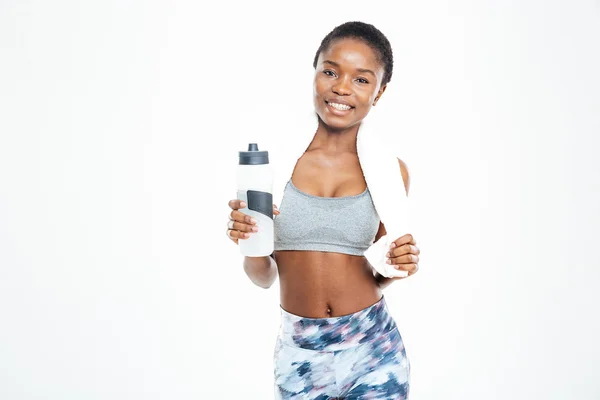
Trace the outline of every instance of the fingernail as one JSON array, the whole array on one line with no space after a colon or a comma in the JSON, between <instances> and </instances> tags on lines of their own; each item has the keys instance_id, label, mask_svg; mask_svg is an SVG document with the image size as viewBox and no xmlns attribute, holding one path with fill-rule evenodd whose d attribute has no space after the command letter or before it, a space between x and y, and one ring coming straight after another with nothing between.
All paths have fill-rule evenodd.
<instances>
[{"instance_id":1,"label":"fingernail","mask_svg":"<svg viewBox=\"0 0 600 400\"><path fill-rule=\"evenodd\" d=\"M242 201L241 203L240 201L240 207L245 208L246 207L246 203Z\"/></svg>"},{"instance_id":2,"label":"fingernail","mask_svg":"<svg viewBox=\"0 0 600 400\"><path fill-rule=\"evenodd\" d=\"M391 255L389 251L387 254L386 252L386 257L391 257L389 256Z\"/></svg>"},{"instance_id":3,"label":"fingernail","mask_svg":"<svg viewBox=\"0 0 600 400\"><path fill-rule=\"evenodd\" d=\"M250 221L252 224L256 224L257 221L255 220L257 219L251 218Z\"/></svg>"},{"instance_id":4,"label":"fingernail","mask_svg":"<svg viewBox=\"0 0 600 400\"><path fill-rule=\"evenodd\" d=\"M394 243L393 241L390 245L390 248L392 248L396 247L395 241Z\"/></svg>"},{"instance_id":5,"label":"fingernail","mask_svg":"<svg viewBox=\"0 0 600 400\"><path fill-rule=\"evenodd\" d=\"M258 227L257 226L253 226L252 229L253 232L257 232L258 231Z\"/></svg>"}]
</instances>

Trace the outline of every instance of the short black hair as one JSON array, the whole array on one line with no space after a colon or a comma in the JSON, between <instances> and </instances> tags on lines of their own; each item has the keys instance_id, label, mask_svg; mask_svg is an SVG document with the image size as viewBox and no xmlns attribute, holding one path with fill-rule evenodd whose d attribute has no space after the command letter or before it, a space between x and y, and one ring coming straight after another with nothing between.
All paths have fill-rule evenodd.
<instances>
[{"instance_id":1,"label":"short black hair","mask_svg":"<svg viewBox=\"0 0 600 400\"><path fill-rule=\"evenodd\" d=\"M313 66L316 69L318 58L321 52L326 51L333 41L340 39L350 38L362 41L376 52L379 56L379 61L384 65L384 74L381 85L382 87L391 81L393 70L393 54L390 42L384 34L373 25L358 21L350 21L337 26L329 33L323 39L314 57Z\"/></svg>"}]
</instances>

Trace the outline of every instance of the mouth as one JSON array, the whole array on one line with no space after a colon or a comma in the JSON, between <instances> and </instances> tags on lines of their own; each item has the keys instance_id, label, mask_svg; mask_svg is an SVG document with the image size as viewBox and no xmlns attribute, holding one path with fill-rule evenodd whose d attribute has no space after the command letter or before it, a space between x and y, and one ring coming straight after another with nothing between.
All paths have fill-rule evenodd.
<instances>
[{"instance_id":1,"label":"mouth","mask_svg":"<svg viewBox=\"0 0 600 400\"><path fill-rule=\"evenodd\" d=\"M349 113L354 107L347 104L332 102L324 101L327 105L327 107L333 114L338 115L345 115Z\"/></svg>"}]
</instances>

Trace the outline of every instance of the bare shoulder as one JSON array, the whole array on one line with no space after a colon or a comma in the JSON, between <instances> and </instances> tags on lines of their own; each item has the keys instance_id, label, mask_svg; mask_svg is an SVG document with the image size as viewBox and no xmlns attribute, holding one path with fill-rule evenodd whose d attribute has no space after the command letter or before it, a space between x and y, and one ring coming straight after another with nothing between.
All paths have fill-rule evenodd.
<instances>
[{"instance_id":1,"label":"bare shoulder","mask_svg":"<svg viewBox=\"0 0 600 400\"><path fill-rule=\"evenodd\" d=\"M398 161L401 172L402 177L406 193L408 195L410 183L410 177L407 165L404 161L398 158Z\"/></svg>"}]
</instances>

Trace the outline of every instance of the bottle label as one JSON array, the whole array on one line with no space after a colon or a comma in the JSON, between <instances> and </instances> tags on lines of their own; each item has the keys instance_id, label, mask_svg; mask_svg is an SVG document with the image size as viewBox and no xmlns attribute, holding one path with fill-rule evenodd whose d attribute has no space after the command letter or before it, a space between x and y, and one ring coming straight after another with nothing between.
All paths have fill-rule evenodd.
<instances>
[{"instance_id":1,"label":"bottle label","mask_svg":"<svg viewBox=\"0 0 600 400\"><path fill-rule=\"evenodd\" d=\"M252 190L247 190L247 205L248 209L252 210L265 215L272 219L273 219L273 198L272 193L265 192Z\"/></svg>"},{"instance_id":2,"label":"bottle label","mask_svg":"<svg viewBox=\"0 0 600 400\"><path fill-rule=\"evenodd\" d=\"M240 209L241 212L256 219L260 231L251 233L249 238L239 241L240 251L242 255L255 257L264 256L268 256L273 253L274 247L274 230L273 211L272 194L270 193L253 190L238 190L238 199L246 202L247 206Z\"/></svg>"}]
</instances>

